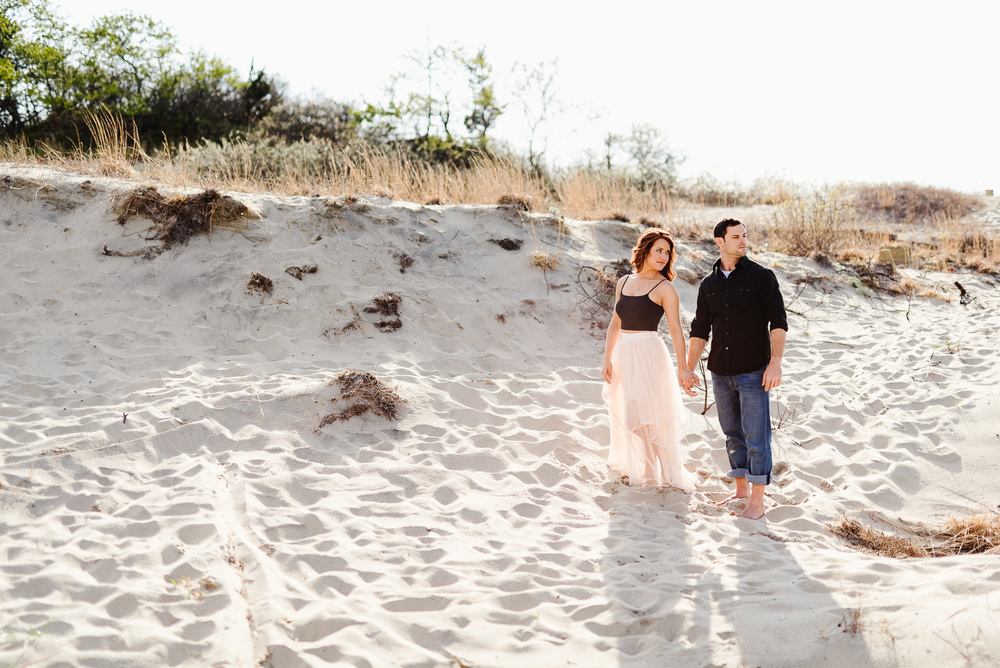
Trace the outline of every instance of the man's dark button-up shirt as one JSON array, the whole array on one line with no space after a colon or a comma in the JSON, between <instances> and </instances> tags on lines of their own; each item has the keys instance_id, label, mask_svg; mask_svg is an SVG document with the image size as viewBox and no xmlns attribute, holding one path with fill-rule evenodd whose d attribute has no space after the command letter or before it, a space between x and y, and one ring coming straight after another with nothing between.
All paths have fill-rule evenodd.
<instances>
[{"instance_id":1,"label":"man's dark button-up shirt","mask_svg":"<svg viewBox=\"0 0 1000 668\"><path fill-rule=\"evenodd\" d=\"M788 329L786 315L777 280L772 271L742 256L727 279L721 268L721 260L716 262L711 273L702 280L699 288L695 318L691 325L690 336L708 340L711 332L711 345L708 363L709 370L720 375L735 375L754 372L766 366L770 360L770 331L774 329Z\"/></svg>"}]
</instances>

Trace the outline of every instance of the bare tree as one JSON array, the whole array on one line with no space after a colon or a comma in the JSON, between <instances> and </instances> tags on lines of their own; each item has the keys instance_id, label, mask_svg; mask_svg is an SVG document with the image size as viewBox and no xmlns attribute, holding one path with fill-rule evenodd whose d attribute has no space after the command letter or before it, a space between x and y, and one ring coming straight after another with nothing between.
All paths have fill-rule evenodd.
<instances>
[{"instance_id":1,"label":"bare tree","mask_svg":"<svg viewBox=\"0 0 1000 668\"><path fill-rule=\"evenodd\" d=\"M515 62L512 70L515 76L514 96L520 104L529 129L528 144L528 155L529 163L536 172L540 171L544 155L548 147L548 139L540 134L540 128L566 107L557 97L555 91L555 81L558 69L558 58L548 62L542 61L533 66Z\"/></svg>"},{"instance_id":2,"label":"bare tree","mask_svg":"<svg viewBox=\"0 0 1000 668\"><path fill-rule=\"evenodd\" d=\"M630 136L624 137L623 146L638 177L647 184L657 183L671 186L676 180L676 170L682 160L671 151L666 139L661 130L648 123L633 124Z\"/></svg>"}]
</instances>

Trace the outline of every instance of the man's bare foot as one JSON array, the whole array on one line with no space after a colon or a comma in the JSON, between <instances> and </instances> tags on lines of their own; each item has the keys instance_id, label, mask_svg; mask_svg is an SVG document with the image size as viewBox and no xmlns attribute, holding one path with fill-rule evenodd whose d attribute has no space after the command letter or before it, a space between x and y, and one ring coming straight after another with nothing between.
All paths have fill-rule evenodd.
<instances>
[{"instance_id":1,"label":"man's bare foot","mask_svg":"<svg viewBox=\"0 0 1000 668\"><path fill-rule=\"evenodd\" d=\"M749 498L750 494L749 492L742 492L738 490L729 496L721 501L713 502L713 506L722 506L726 505L730 502L736 500Z\"/></svg>"},{"instance_id":2,"label":"man's bare foot","mask_svg":"<svg viewBox=\"0 0 1000 668\"><path fill-rule=\"evenodd\" d=\"M754 520L760 519L764 516L765 512L763 504L758 504L751 501L743 511L736 516L736 517Z\"/></svg>"}]
</instances>

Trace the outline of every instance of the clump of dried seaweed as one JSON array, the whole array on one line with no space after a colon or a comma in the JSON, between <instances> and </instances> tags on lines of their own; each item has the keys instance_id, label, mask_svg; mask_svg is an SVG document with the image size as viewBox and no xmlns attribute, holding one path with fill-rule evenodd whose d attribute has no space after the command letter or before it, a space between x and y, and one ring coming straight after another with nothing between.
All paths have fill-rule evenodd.
<instances>
[{"instance_id":1,"label":"clump of dried seaweed","mask_svg":"<svg viewBox=\"0 0 1000 668\"><path fill-rule=\"evenodd\" d=\"M153 224L146 239L160 242L162 251L179 244L184 245L193 237L202 234L209 234L216 227L241 230L247 228L247 221L257 216L244 204L212 189L192 195L167 198L153 186L136 189L117 199L111 211L118 215L117 222L121 225L140 215L150 220Z\"/></svg>"},{"instance_id":2,"label":"clump of dried seaweed","mask_svg":"<svg viewBox=\"0 0 1000 668\"><path fill-rule=\"evenodd\" d=\"M389 386L370 373L351 369L340 373L329 384L339 386L341 396L331 401L346 400L350 402L348 406L340 411L323 416L316 430L339 420L346 420L370 412L390 420L396 419L405 401Z\"/></svg>"},{"instance_id":3,"label":"clump of dried seaweed","mask_svg":"<svg viewBox=\"0 0 1000 668\"><path fill-rule=\"evenodd\" d=\"M379 295L372 299L372 305L363 309L367 313L377 313L388 316L399 316L399 306L402 300L398 295L388 292Z\"/></svg>"},{"instance_id":4,"label":"clump of dried seaweed","mask_svg":"<svg viewBox=\"0 0 1000 668\"><path fill-rule=\"evenodd\" d=\"M518 239L505 238L501 239L491 239L486 240L495 244L508 251L515 251L520 249L524 242Z\"/></svg>"},{"instance_id":5,"label":"clump of dried seaweed","mask_svg":"<svg viewBox=\"0 0 1000 668\"><path fill-rule=\"evenodd\" d=\"M297 266L290 266L285 269L286 273L301 281L304 275L316 273L319 268L315 265L305 265L301 267Z\"/></svg>"},{"instance_id":6,"label":"clump of dried seaweed","mask_svg":"<svg viewBox=\"0 0 1000 668\"><path fill-rule=\"evenodd\" d=\"M252 272L251 277L248 282L247 286L248 292L256 291L263 293L271 293L273 290L273 281L266 276L258 272Z\"/></svg>"},{"instance_id":7,"label":"clump of dried seaweed","mask_svg":"<svg viewBox=\"0 0 1000 668\"><path fill-rule=\"evenodd\" d=\"M374 324L381 332L392 332L402 327L402 321L399 315L399 306L402 300L398 295L391 293L383 293L373 298L372 305L363 309L367 313L375 313L387 316L394 316L390 319L382 320Z\"/></svg>"}]
</instances>

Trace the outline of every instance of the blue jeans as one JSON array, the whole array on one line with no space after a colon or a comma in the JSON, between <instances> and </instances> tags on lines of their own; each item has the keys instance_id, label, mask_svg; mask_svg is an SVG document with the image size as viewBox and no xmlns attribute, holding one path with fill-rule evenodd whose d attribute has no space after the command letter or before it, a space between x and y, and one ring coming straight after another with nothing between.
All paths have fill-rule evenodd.
<instances>
[{"instance_id":1,"label":"blue jeans","mask_svg":"<svg viewBox=\"0 0 1000 668\"><path fill-rule=\"evenodd\" d=\"M729 376L712 374L712 383L720 425L726 437L726 449L731 469L728 475L734 478L743 478L755 485L768 485L771 481L771 424L769 410L769 394L762 386L765 367L756 372Z\"/></svg>"}]
</instances>

